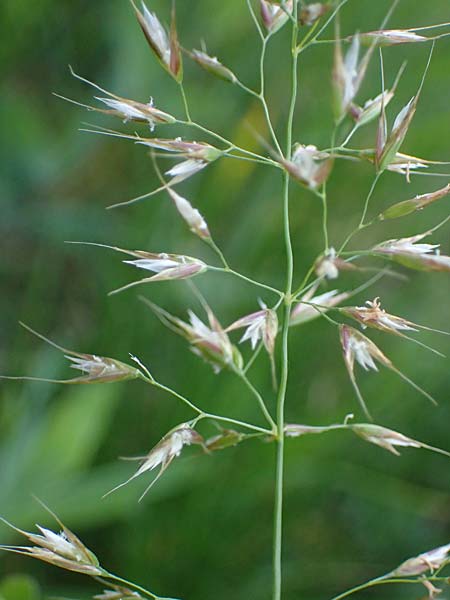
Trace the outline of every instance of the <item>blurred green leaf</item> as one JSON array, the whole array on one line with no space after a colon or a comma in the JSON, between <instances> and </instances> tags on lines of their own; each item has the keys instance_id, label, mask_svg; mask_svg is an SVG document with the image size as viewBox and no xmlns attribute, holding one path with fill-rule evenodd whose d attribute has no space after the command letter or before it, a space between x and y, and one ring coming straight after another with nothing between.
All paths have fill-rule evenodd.
<instances>
[{"instance_id":1,"label":"blurred green leaf","mask_svg":"<svg viewBox=\"0 0 450 600\"><path fill-rule=\"evenodd\" d=\"M41 591L38 582L28 575L22 574L14 574L3 578L0 582L0 600L40 600L42 597Z\"/></svg>"}]
</instances>

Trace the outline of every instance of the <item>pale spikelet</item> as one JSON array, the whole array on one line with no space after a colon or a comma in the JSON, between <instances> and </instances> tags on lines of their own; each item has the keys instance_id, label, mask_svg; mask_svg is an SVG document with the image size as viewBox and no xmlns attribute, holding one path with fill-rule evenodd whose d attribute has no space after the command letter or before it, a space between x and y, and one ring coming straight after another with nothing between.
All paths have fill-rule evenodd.
<instances>
[{"instance_id":1,"label":"pale spikelet","mask_svg":"<svg viewBox=\"0 0 450 600\"><path fill-rule=\"evenodd\" d=\"M358 270L358 267L351 263L343 260L338 256L335 250L332 246L329 250L318 258L315 263L315 273L319 278L332 279L338 278L340 271L353 271Z\"/></svg>"},{"instance_id":2,"label":"pale spikelet","mask_svg":"<svg viewBox=\"0 0 450 600\"><path fill-rule=\"evenodd\" d=\"M124 587L120 586L113 586L111 590L106 590L102 593L94 596L94 600L143 600L143 596Z\"/></svg>"},{"instance_id":3,"label":"pale spikelet","mask_svg":"<svg viewBox=\"0 0 450 600\"><path fill-rule=\"evenodd\" d=\"M420 210L442 198L448 196L450 193L450 183L445 186L445 187L435 191L415 196L414 198L402 201L394 204L380 214L378 218L381 220L392 219L408 215L416 211Z\"/></svg>"},{"instance_id":4,"label":"pale spikelet","mask_svg":"<svg viewBox=\"0 0 450 600\"><path fill-rule=\"evenodd\" d=\"M290 325L293 326L302 324L310 321L316 318L320 317L321 313L327 312L327 309L334 307L347 299L351 295L347 292L339 293L339 290L332 290L316 296L313 295L318 287L311 288L310 292L304 295L294 307L291 313L290 320ZM302 300L308 302L308 304L302 303ZM313 304L317 304L317 308L314 307Z\"/></svg>"},{"instance_id":5,"label":"pale spikelet","mask_svg":"<svg viewBox=\"0 0 450 600\"><path fill-rule=\"evenodd\" d=\"M246 329L240 341L241 343L250 340L251 346L254 351L260 339L262 340L265 348L269 355L273 355L275 347L275 342L278 331L278 320L276 312L268 307L260 300L261 310L245 316L237 320L227 327L225 331L228 332L245 327Z\"/></svg>"},{"instance_id":6,"label":"pale spikelet","mask_svg":"<svg viewBox=\"0 0 450 600\"><path fill-rule=\"evenodd\" d=\"M328 12L330 11L331 7L331 3L326 3L314 2L316 3L307 4L303 6L300 10L299 15L299 22L301 25L310 26L314 24L318 20Z\"/></svg>"},{"instance_id":7,"label":"pale spikelet","mask_svg":"<svg viewBox=\"0 0 450 600\"><path fill-rule=\"evenodd\" d=\"M406 136L416 111L419 99L430 63L432 55L433 48L432 46L418 91L402 109L397 115L395 119L391 130L389 134L387 132L386 115L383 107L380 115L376 148L375 163L377 169L380 173L387 168L395 158Z\"/></svg>"},{"instance_id":8,"label":"pale spikelet","mask_svg":"<svg viewBox=\"0 0 450 600\"><path fill-rule=\"evenodd\" d=\"M81 353L73 351L58 345L52 341L23 323L19 323L26 329L36 336L57 349L62 352L67 359L72 362L71 367L82 372L82 376L71 379L63 380L17 376L18 377L0 376L0 379L34 380L38 381L68 384L83 384L106 383L121 381L143 377L142 372L135 368L127 364L117 360L92 354Z\"/></svg>"},{"instance_id":9,"label":"pale spikelet","mask_svg":"<svg viewBox=\"0 0 450 600\"><path fill-rule=\"evenodd\" d=\"M70 68L71 74L77 79L104 93L107 97L96 96L95 99L106 105L107 109L85 105L56 94L56 96L72 103L90 110L119 117L125 122L131 121L147 123L152 131L156 125L163 124L172 124L176 122L176 118L165 112L154 107L152 98L148 103L143 103L116 95L77 74Z\"/></svg>"},{"instance_id":10,"label":"pale spikelet","mask_svg":"<svg viewBox=\"0 0 450 600\"><path fill-rule=\"evenodd\" d=\"M142 4L142 12L138 9L133 0L131 0L138 21L150 47L163 67L179 82L182 78L182 58L176 28L175 9L172 10L172 14L170 34L168 34L156 15L149 10L143 1Z\"/></svg>"},{"instance_id":11,"label":"pale spikelet","mask_svg":"<svg viewBox=\"0 0 450 600\"><path fill-rule=\"evenodd\" d=\"M421 169L428 169L430 165L445 165L450 164L447 162L427 160L422 158L409 155L403 153L397 152L392 161L387 168L389 171L404 175L406 176L406 180L410 183L410 175L414 173L420 172Z\"/></svg>"},{"instance_id":12,"label":"pale spikelet","mask_svg":"<svg viewBox=\"0 0 450 600\"><path fill-rule=\"evenodd\" d=\"M360 424L347 425L345 426L367 442L380 446L397 456L401 455L396 447L407 447L420 448L428 450L450 457L450 452L429 445L404 435L398 432L378 425L363 423Z\"/></svg>"},{"instance_id":13,"label":"pale spikelet","mask_svg":"<svg viewBox=\"0 0 450 600\"><path fill-rule=\"evenodd\" d=\"M104 572L100 566L97 558L81 541L73 532L66 528L56 515L49 511L57 522L61 530L58 534L39 525L35 526L39 529L40 534L31 533L18 528L1 518L0 520L9 526L17 532L24 535L34 546L11 546L1 545L0 549L7 551L32 557L42 561L64 569L92 576L101 576Z\"/></svg>"},{"instance_id":14,"label":"pale spikelet","mask_svg":"<svg viewBox=\"0 0 450 600\"><path fill-rule=\"evenodd\" d=\"M423 447L421 443L398 432L387 428L372 424L357 424L348 426L351 430L366 441L379 446L398 456L401 455L395 447L411 447L418 448Z\"/></svg>"},{"instance_id":15,"label":"pale spikelet","mask_svg":"<svg viewBox=\"0 0 450 600\"><path fill-rule=\"evenodd\" d=\"M342 312L358 321L363 328L372 327L388 333L397 333L403 331L418 331L417 325L403 318L387 313L382 307L378 297L371 301L366 301L366 306L352 307L343 307Z\"/></svg>"},{"instance_id":16,"label":"pale spikelet","mask_svg":"<svg viewBox=\"0 0 450 600\"><path fill-rule=\"evenodd\" d=\"M186 322L172 315L160 307L141 297L140 299L149 306L162 322L172 330L186 339L191 345L191 350L212 366L213 370L217 373L224 367L235 369L236 368L242 368L243 360L241 355L236 347L231 342L228 336L211 310L207 308L208 325L199 319L195 313L188 311L190 322Z\"/></svg>"},{"instance_id":17,"label":"pale spikelet","mask_svg":"<svg viewBox=\"0 0 450 600\"><path fill-rule=\"evenodd\" d=\"M365 371L371 370L378 371L375 360L389 368L393 366L391 362L371 340L353 328L346 325L340 325L340 333L341 343L344 355L344 359L350 378L358 399L363 410L367 417L372 420L371 416L357 384L354 372L354 367L355 359Z\"/></svg>"},{"instance_id":18,"label":"pale spikelet","mask_svg":"<svg viewBox=\"0 0 450 600\"><path fill-rule=\"evenodd\" d=\"M179 213L188 226L190 230L201 238L206 240L211 239L211 235L209 231L208 226L205 220L198 210L194 208L188 200L177 193L168 186L167 191L172 199Z\"/></svg>"},{"instance_id":19,"label":"pale spikelet","mask_svg":"<svg viewBox=\"0 0 450 600\"><path fill-rule=\"evenodd\" d=\"M358 34L352 37L350 47L344 57L342 51L342 47L340 37L340 30L338 22L336 22L336 34L337 40L335 44L334 61L332 79L334 100L333 105L336 122L340 122L345 115L349 112L359 90L366 73L367 69L374 47L369 48L361 60L359 59L360 45L360 40Z\"/></svg>"},{"instance_id":20,"label":"pale spikelet","mask_svg":"<svg viewBox=\"0 0 450 600\"><path fill-rule=\"evenodd\" d=\"M399 81L403 73L406 63L403 63L398 72L391 89L385 90L374 98L366 101L362 107L352 102L349 108L349 114L355 121L355 123L358 128L369 123L380 116L381 112L385 109L393 98Z\"/></svg>"},{"instance_id":21,"label":"pale spikelet","mask_svg":"<svg viewBox=\"0 0 450 600\"><path fill-rule=\"evenodd\" d=\"M188 446L192 444L198 444L203 446L204 442L202 436L189 426L189 424L183 423L173 429L163 437L159 443L152 449L144 459L140 467L128 480L112 489L107 495L117 490L143 474L156 468L161 467L156 477L146 489L140 498L140 501L169 466L175 458L179 456L184 446Z\"/></svg>"},{"instance_id":22,"label":"pale spikelet","mask_svg":"<svg viewBox=\"0 0 450 600\"><path fill-rule=\"evenodd\" d=\"M402 144L410 126L416 110L419 96L416 95L405 105L397 115L394 121L392 129L388 136L386 133L386 129L384 111L380 115L381 122L378 130L384 133L378 137L376 155L376 165L378 170L382 171L389 166Z\"/></svg>"},{"instance_id":23,"label":"pale spikelet","mask_svg":"<svg viewBox=\"0 0 450 600\"><path fill-rule=\"evenodd\" d=\"M208 163L214 161L222 155L222 151L212 145L205 142L187 141L179 137L173 139L151 138L138 137L137 143L156 149L163 150L172 153L176 153L178 157L182 157L186 159L200 160Z\"/></svg>"},{"instance_id":24,"label":"pale spikelet","mask_svg":"<svg viewBox=\"0 0 450 600\"><path fill-rule=\"evenodd\" d=\"M159 281L177 279L183 279L188 278L205 270L206 266L202 261L181 255L170 255L163 253L158 254L144 253L147 256L136 260L124 261L123 262L145 270L151 271L157 273L146 281Z\"/></svg>"},{"instance_id":25,"label":"pale spikelet","mask_svg":"<svg viewBox=\"0 0 450 600\"><path fill-rule=\"evenodd\" d=\"M115 294L135 286L147 283L151 283L161 281L186 279L202 273L207 269L207 265L202 261L198 259L184 255L161 253L152 253L145 251L123 249L119 247L104 244L88 242L68 242L76 244L95 246L109 249L135 257L135 260L127 260L123 262L144 270L152 271L155 275L136 281L130 283L109 293Z\"/></svg>"},{"instance_id":26,"label":"pale spikelet","mask_svg":"<svg viewBox=\"0 0 450 600\"><path fill-rule=\"evenodd\" d=\"M124 122L132 121L145 122L147 121L152 131L157 123L175 123L175 118L168 114L153 107L153 99L147 104L139 103L135 101L123 99L96 97L96 99L104 103L112 110L108 111L97 109L98 111L116 115L122 118Z\"/></svg>"},{"instance_id":27,"label":"pale spikelet","mask_svg":"<svg viewBox=\"0 0 450 600\"><path fill-rule=\"evenodd\" d=\"M371 370L378 371L377 362L390 369L407 382L411 386L427 398L434 404L437 404L433 397L421 388L399 370L394 365L372 341L354 328L347 325L340 325L340 336L344 359L350 379L362 408L369 419L372 420L364 400L357 384L354 372L354 366L355 360L363 369L367 371Z\"/></svg>"},{"instance_id":28,"label":"pale spikelet","mask_svg":"<svg viewBox=\"0 0 450 600\"><path fill-rule=\"evenodd\" d=\"M299 424L286 424L284 428L284 432L287 437L299 437L303 435L310 434L319 434L324 433L330 431L330 427L310 426Z\"/></svg>"},{"instance_id":29,"label":"pale spikelet","mask_svg":"<svg viewBox=\"0 0 450 600\"><path fill-rule=\"evenodd\" d=\"M222 429L220 433L217 435L207 439L205 443L205 446L208 451L215 451L222 450L227 448L236 446L245 439L249 437L249 436L237 431L229 429Z\"/></svg>"},{"instance_id":30,"label":"pale spikelet","mask_svg":"<svg viewBox=\"0 0 450 600\"><path fill-rule=\"evenodd\" d=\"M206 167L210 163L216 160L223 155L221 151L207 143L183 141L181 138L172 139L156 139L140 138L137 143L157 149L161 149L170 152L177 153L178 157L186 159L177 164L165 173L172 178L169 185L174 185L183 181L194 175Z\"/></svg>"},{"instance_id":31,"label":"pale spikelet","mask_svg":"<svg viewBox=\"0 0 450 600\"><path fill-rule=\"evenodd\" d=\"M449 562L450 544L447 544L409 559L400 564L398 567L388 574L389 577L407 577L420 575L429 571L433 572L434 570L439 569Z\"/></svg>"},{"instance_id":32,"label":"pale spikelet","mask_svg":"<svg viewBox=\"0 0 450 600\"><path fill-rule=\"evenodd\" d=\"M267 31L273 34L283 27L289 21L289 15L292 15L293 10L294 0L286 0L282 3L265 0L260 0L260 12L262 21Z\"/></svg>"},{"instance_id":33,"label":"pale spikelet","mask_svg":"<svg viewBox=\"0 0 450 600\"><path fill-rule=\"evenodd\" d=\"M165 172L165 174L171 177L171 184L179 183L189 178L205 168L208 164L208 162L202 160L196 159L188 159L176 165Z\"/></svg>"},{"instance_id":34,"label":"pale spikelet","mask_svg":"<svg viewBox=\"0 0 450 600\"><path fill-rule=\"evenodd\" d=\"M439 244L416 243L430 234L430 231L406 238L392 239L379 244L372 249L372 253L388 257L392 260L409 268L426 271L450 271L450 256L442 255L438 253Z\"/></svg>"},{"instance_id":35,"label":"pale spikelet","mask_svg":"<svg viewBox=\"0 0 450 600\"><path fill-rule=\"evenodd\" d=\"M333 164L333 160L328 153L324 153L318 150L316 146L312 145L308 145L296 144L290 161L282 159L280 162L289 174L303 185L307 186L308 188L315 189L326 181L331 172Z\"/></svg>"},{"instance_id":36,"label":"pale spikelet","mask_svg":"<svg viewBox=\"0 0 450 600\"><path fill-rule=\"evenodd\" d=\"M233 72L229 68L225 66L215 57L210 56L206 52L197 50L194 49L190 54L191 58L207 72L219 78L236 84L237 78Z\"/></svg>"},{"instance_id":37,"label":"pale spikelet","mask_svg":"<svg viewBox=\"0 0 450 600\"><path fill-rule=\"evenodd\" d=\"M416 33L415 33L414 29L393 29L391 30L380 30L367 32L358 34L362 43L369 44L375 44L379 47L403 44L408 43L417 43L430 41L435 38L429 38Z\"/></svg>"},{"instance_id":38,"label":"pale spikelet","mask_svg":"<svg viewBox=\"0 0 450 600\"><path fill-rule=\"evenodd\" d=\"M366 306L352 307L343 307L341 310L342 313L358 321L364 329L368 327L377 329L386 333L391 333L413 342L427 349L440 356L444 356L440 352L413 338L407 336L404 332L416 332L420 329L441 333L448 335L448 333L422 325L417 324L398 316L387 313L381 306L379 298L376 298L372 301L366 301Z\"/></svg>"}]
</instances>

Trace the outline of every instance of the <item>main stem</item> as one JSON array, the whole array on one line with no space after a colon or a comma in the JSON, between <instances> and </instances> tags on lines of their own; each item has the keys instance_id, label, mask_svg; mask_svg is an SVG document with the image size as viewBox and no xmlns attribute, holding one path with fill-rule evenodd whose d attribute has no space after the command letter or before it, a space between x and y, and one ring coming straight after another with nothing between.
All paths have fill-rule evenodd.
<instances>
[{"instance_id":1,"label":"main stem","mask_svg":"<svg viewBox=\"0 0 450 600\"><path fill-rule=\"evenodd\" d=\"M273 600L281 600L282 576L282 542L283 508L284 451L284 412L289 366L288 344L289 324L292 301L293 263L293 255L290 230L289 213L289 190L290 180L289 175L286 171L283 180L283 212L284 234L287 261L284 306L284 317L282 327L282 358L280 382L277 398L277 428L278 432L277 443L276 474L274 521L273 556ZM288 119L286 137L286 148L285 155L288 161L291 157L293 120L297 95L297 67L298 57L296 49L298 29L297 22L297 3L294 3L294 21L292 39L292 91Z\"/></svg>"}]
</instances>

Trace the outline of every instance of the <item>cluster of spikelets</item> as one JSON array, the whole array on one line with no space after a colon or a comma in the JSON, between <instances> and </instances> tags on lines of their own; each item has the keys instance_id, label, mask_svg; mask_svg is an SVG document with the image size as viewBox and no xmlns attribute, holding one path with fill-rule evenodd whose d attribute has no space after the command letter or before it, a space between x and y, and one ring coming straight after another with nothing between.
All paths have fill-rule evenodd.
<instances>
[{"instance_id":1,"label":"cluster of spikelets","mask_svg":"<svg viewBox=\"0 0 450 600\"><path fill-rule=\"evenodd\" d=\"M374 165L377 180L385 170L405 175L419 174L433 164L443 164L404 154L400 150L414 116L431 58L431 52L419 89L396 116L389 130L385 110L394 97L403 67L389 89L385 89L383 74L381 94L360 104L357 97L374 51L382 46L427 42L443 37L422 35L423 28L400 30L381 29L341 38L337 19L332 79L334 95L333 105L336 128L350 123L350 128L343 142L324 149L296 142L286 157L282 152L275 133L271 132L274 150L264 142L265 154L257 154L236 145L192 120L183 88L183 53L209 73L249 93L265 103L263 96L245 85L229 68L204 50L186 50L179 44L174 7L169 29L142 3L142 9L131 3L139 24L152 51L161 65L179 86L185 103L186 118L179 118L154 105L153 100L141 102L116 95L72 72L75 77L95 88L103 96L96 96L99 106L83 105L86 109L147 125L151 132L160 127L191 127L214 139L217 145L204 141L185 140L179 137L150 137L99 128L89 130L99 134L123 138L149 149L161 186L136 198L112 206L128 205L164 191L191 232L212 249L221 261L219 267L194 257L161 251L132 250L91 242L74 242L108 248L131 257L123 262L151 275L127 283L110 293L116 293L137 285L189 279L213 271L231 274L277 296L277 302L270 307L259 299L259 307L224 327L203 298L205 321L190 310L186 321L147 300L143 300L164 324L187 340L191 350L212 366L215 372L228 368L237 374L256 395L269 425L269 429L206 413L176 392L159 383L138 358L131 356L132 365L110 358L68 350L31 331L63 352L73 368L81 372L81 376L55 382L71 384L92 384L137 379L166 390L196 410L196 418L173 428L143 458L139 469L115 490L138 477L159 468L159 472L146 489L143 496L187 446L196 445L205 453L223 449L255 436L271 441L282 435L294 437L337 430L349 430L364 440L398 455L397 447L423 448L449 455L444 451L374 423L345 423L319 427L297 424L286 425L280 432L260 396L245 375L261 349L265 349L271 364L274 386L277 380L276 345L279 331L278 310L286 299L283 292L233 270L216 244L206 219L187 198L180 195L174 188L219 159L246 159L264 163L267 167L282 171L312 193L323 198L324 187L338 159L368 162ZM424 238L435 232L436 228L404 238L385 240L366 250L344 252L353 231L339 250L329 247L317 257L305 278L292 297L289 325L295 328L321 316L338 326L344 361L358 399L366 416L371 417L356 381L355 362L365 370L377 370L379 364L393 371L434 402L433 398L399 370L377 345L357 328L329 317L329 313L348 318L365 330L372 328L425 345L408 334L429 328L384 311L378 298L361 306L341 305L387 273L393 274L389 268L368 268L359 261L368 256L424 271L450 271L450 257L439 254L439 244L422 243ZM138 591L115 585L119 580L102 568L95 557L60 521L61 534L39 527L40 535L17 530L31 541L33 546L3 546L5 550L28 555L63 568L114 582L96 599L125 600L142 597ZM294 0L279 3L268 0L259 0L259 19L249 1L249 7L262 38L267 40L297 15L301 27L310 28L295 51L299 54L312 44L337 14L343 3L311 3L294 11ZM382 578L419 577L433 597L438 591L426 574L445 567L450 549L447 545L410 559ZM440 189L394 203L369 222L365 222L370 192L358 230L375 222L403 217L425 208L450 194L450 183ZM377 270L375 277L356 289L342 292L336 289L323 291L322 286L346 271L363 272ZM249 434L228 428L207 440L195 429L201 418L212 418L251 429ZM375 120L379 123L372 148L348 149L346 145L357 130ZM247 363L229 334L244 329L240 342L250 341L252 356ZM156 162L157 153L177 160L163 176ZM342 47L344 42L350 45L345 54ZM362 45L369 47L361 58Z\"/></svg>"},{"instance_id":2,"label":"cluster of spikelets","mask_svg":"<svg viewBox=\"0 0 450 600\"><path fill-rule=\"evenodd\" d=\"M177 600L173 598L163 598L136 585L126 582L103 567L93 552L69 529L65 526L55 514L49 511L57 523L60 530L57 532L36 524L39 533L29 532L18 528L2 519L5 524L26 538L32 545L6 545L0 546L2 550L34 558L57 567L91 577L106 588L103 592L94 596L94 600L137 600L147 598L155 600ZM398 567L376 579L377 582L393 580L400 578L421 583L427 588L430 598L434 598L441 590L433 585L433 574L438 573L450 560L450 543L423 553L408 559L401 563Z\"/></svg>"}]
</instances>

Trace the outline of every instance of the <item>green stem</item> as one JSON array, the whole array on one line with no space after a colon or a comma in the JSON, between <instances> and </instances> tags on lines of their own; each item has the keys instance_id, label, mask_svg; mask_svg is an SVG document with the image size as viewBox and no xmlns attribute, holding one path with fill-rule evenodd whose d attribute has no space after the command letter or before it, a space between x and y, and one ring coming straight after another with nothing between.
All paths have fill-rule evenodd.
<instances>
[{"instance_id":1,"label":"green stem","mask_svg":"<svg viewBox=\"0 0 450 600\"><path fill-rule=\"evenodd\" d=\"M282 542L283 508L284 453L284 411L288 378L289 363L288 344L290 315L292 302L293 265L293 252L291 239L289 213L289 191L290 179L289 174L285 172L283 180L283 221L286 256L286 277L284 315L282 327L282 349L280 383L277 398L277 427L278 435L277 442L275 499L274 518L273 555L273 587L272 600L281 600L282 578ZM293 122L297 96L297 73L298 55L296 48L298 33L298 4L294 2L294 21L292 33L292 58L291 81L292 87L286 134L286 148L285 152L287 160L291 158L292 146Z\"/></svg>"}]
</instances>

